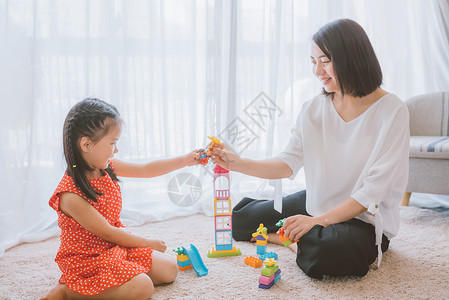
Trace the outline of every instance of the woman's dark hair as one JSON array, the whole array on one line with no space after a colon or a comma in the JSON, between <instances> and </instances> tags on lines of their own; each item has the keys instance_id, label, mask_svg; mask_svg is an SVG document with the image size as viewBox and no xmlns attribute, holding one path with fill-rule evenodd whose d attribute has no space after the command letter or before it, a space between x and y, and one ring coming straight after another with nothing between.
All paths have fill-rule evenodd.
<instances>
[{"instance_id":1,"label":"woman's dark hair","mask_svg":"<svg viewBox=\"0 0 449 300\"><path fill-rule=\"evenodd\" d=\"M63 143L64 153L67 165L67 174L72 177L78 188L90 199L97 202L97 195L103 195L102 191L95 190L91 185L85 174L86 171L91 171L92 169L82 157L79 142L82 137L88 137L92 142L96 143L108 133L110 129L121 124L120 115L116 107L99 99L93 98L86 98L73 106L65 119L63 131ZM105 170L111 177L114 181L118 181L117 176L109 165Z\"/></svg>"},{"instance_id":2,"label":"woman's dark hair","mask_svg":"<svg viewBox=\"0 0 449 300\"><path fill-rule=\"evenodd\" d=\"M328 23L322 27L313 35L312 39L325 55L332 61L335 75L342 94L348 94L357 97L363 97L375 91L382 83L382 71L373 48L365 31L359 24L352 20L348 19L341 19ZM325 90L323 89L323 94L330 95Z\"/></svg>"}]
</instances>

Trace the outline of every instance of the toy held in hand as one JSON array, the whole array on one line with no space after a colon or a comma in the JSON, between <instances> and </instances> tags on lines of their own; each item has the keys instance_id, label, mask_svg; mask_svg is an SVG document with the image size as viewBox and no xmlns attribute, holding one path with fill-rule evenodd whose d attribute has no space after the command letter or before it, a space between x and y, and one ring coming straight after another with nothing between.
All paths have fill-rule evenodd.
<instances>
[{"instance_id":1,"label":"toy held in hand","mask_svg":"<svg viewBox=\"0 0 449 300\"><path fill-rule=\"evenodd\" d=\"M283 228L281 227L283 226L286 219L285 217L284 219L280 220L276 223L276 226L280 227L278 231L275 233L280 236L279 237L284 246L286 246L286 247L294 243L299 242L297 241L293 241L289 240L289 238L284 236L285 233Z\"/></svg>"},{"instance_id":2,"label":"toy held in hand","mask_svg":"<svg viewBox=\"0 0 449 300\"><path fill-rule=\"evenodd\" d=\"M213 149L215 145L217 145L221 144L221 141L217 138L213 136L211 137L207 137L212 141L208 144L207 149L208 150L203 149L199 149L198 152L198 156L197 158L201 164L205 166L208 162L211 155L212 149Z\"/></svg>"}]
</instances>

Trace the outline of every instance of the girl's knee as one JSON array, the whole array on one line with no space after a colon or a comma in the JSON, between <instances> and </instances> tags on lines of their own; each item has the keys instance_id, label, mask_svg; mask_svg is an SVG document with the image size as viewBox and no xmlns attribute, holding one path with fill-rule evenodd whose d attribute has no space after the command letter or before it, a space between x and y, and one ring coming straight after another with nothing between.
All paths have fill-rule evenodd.
<instances>
[{"instance_id":1,"label":"girl's knee","mask_svg":"<svg viewBox=\"0 0 449 300\"><path fill-rule=\"evenodd\" d=\"M127 292L127 297L129 297L129 299L150 299L154 292L154 285L151 279L146 274L142 273L132 278L133 284L132 288L130 288Z\"/></svg>"},{"instance_id":2,"label":"girl's knee","mask_svg":"<svg viewBox=\"0 0 449 300\"><path fill-rule=\"evenodd\" d=\"M176 261L171 261L167 266L166 273L164 277L164 281L167 283L173 282L176 278L178 274L178 266Z\"/></svg>"}]
</instances>

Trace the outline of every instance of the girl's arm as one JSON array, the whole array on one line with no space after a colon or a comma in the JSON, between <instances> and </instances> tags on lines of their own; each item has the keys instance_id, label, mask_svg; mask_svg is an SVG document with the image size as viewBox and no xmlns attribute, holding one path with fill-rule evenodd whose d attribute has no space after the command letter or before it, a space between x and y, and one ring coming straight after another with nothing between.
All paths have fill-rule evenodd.
<instances>
[{"instance_id":1,"label":"girl's arm","mask_svg":"<svg viewBox=\"0 0 449 300\"><path fill-rule=\"evenodd\" d=\"M283 227L285 232L284 236L289 236L290 241L297 241L313 227L318 224L326 227L330 225L340 223L351 219L366 211L367 209L353 198L350 198L343 203L332 210L318 217L313 217L302 215L297 215L289 217L285 220Z\"/></svg>"},{"instance_id":2,"label":"girl's arm","mask_svg":"<svg viewBox=\"0 0 449 300\"><path fill-rule=\"evenodd\" d=\"M200 162L196 159L197 157L197 151L193 151L185 155L173 158L154 161L143 164L130 163L114 159L113 160L115 167L117 176L126 177L148 178L160 176L181 168L198 164Z\"/></svg>"},{"instance_id":3,"label":"girl's arm","mask_svg":"<svg viewBox=\"0 0 449 300\"><path fill-rule=\"evenodd\" d=\"M290 177L293 173L293 172L285 162L278 158L273 158L262 160L254 160L243 158L241 158L229 149L226 145L221 144L214 148L213 147L212 156L213 161L223 167L231 171L236 171L248 175L268 179L277 179Z\"/></svg>"},{"instance_id":4,"label":"girl's arm","mask_svg":"<svg viewBox=\"0 0 449 300\"><path fill-rule=\"evenodd\" d=\"M152 240L137 236L127 232L123 229L112 226L109 223L87 200L76 194L69 192L65 192L60 195L59 209L68 216L73 218L88 231L106 241L125 247L151 247L156 250L164 253L167 247L163 241L159 240Z\"/></svg>"}]
</instances>

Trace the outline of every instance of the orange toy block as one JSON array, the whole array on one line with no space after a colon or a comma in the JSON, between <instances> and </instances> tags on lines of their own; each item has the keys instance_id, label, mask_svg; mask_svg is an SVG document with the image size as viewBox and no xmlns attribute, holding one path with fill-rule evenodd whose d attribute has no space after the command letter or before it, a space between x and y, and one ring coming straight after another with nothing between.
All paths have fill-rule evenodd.
<instances>
[{"instance_id":1,"label":"orange toy block","mask_svg":"<svg viewBox=\"0 0 449 300\"><path fill-rule=\"evenodd\" d=\"M182 271L193 268L193 266L192 265L188 265L183 267L179 266L178 265L178 269L181 271Z\"/></svg>"},{"instance_id":2,"label":"orange toy block","mask_svg":"<svg viewBox=\"0 0 449 300\"><path fill-rule=\"evenodd\" d=\"M251 256L247 256L249 257L245 257L244 262L247 265L251 266L255 268L258 268L262 266L262 260L261 260L258 258Z\"/></svg>"},{"instance_id":3,"label":"orange toy block","mask_svg":"<svg viewBox=\"0 0 449 300\"><path fill-rule=\"evenodd\" d=\"M279 237L280 241L284 244L283 245L287 247L288 246L297 242L299 241L297 241L291 242L288 237L287 239L284 235L285 232L284 232L283 228L281 228L275 233L280 236Z\"/></svg>"}]
</instances>

